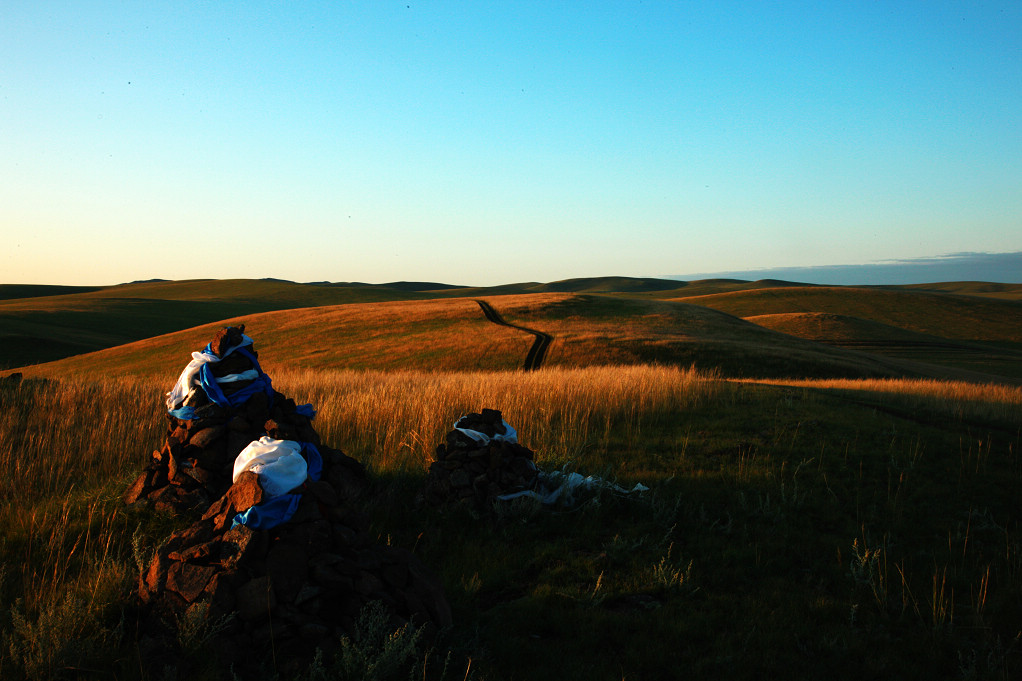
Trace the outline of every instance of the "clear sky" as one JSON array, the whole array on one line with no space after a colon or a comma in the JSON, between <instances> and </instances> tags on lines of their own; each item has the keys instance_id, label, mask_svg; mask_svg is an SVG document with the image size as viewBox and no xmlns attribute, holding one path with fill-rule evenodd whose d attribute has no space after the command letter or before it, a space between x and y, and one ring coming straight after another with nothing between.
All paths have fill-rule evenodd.
<instances>
[{"instance_id":1,"label":"clear sky","mask_svg":"<svg viewBox=\"0 0 1022 681\"><path fill-rule=\"evenodd\" d=\"M610 275L638 276L865 263L951 254L1022 252L1022 3L969 1L652 2L460 1L49 2L2 0L0 15L0 283L110 284L139 279L275 277L300 281L426 281L478 285Z\"/></svg>"}]
</instances>

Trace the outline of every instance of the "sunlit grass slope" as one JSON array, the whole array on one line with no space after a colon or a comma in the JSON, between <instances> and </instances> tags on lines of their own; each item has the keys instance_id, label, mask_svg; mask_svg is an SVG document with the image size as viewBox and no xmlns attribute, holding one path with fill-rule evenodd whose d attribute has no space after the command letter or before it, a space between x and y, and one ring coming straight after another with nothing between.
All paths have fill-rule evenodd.
<instances>
[{"instance_id":1,"label":"sunlit grass slope","mask_svg":"<svg viewBox=\"0 0 1022 681\"><path fill-rule=\"evenodd\" d=\"M276 311L236 317L100 351L24 368L25 375L49 377L66 375L101 376L142 376L181 370L193 351L201 350L217 330L227 325L246 324L246 332L254 338L265 370L270 372L282 369L374 369L481 370L519 368L534 338L530 334L488 322L476 302L470 299L371 303Z\"/></svg>"},{"instance_id":2,"label":"sunlit grass slope","mask_svg":"<svg viewBox=\"0 0 1022 681\"><path fill-rule=\"evenodd\" d=\"M1014 381L1022 380L1022 304L1012 300L919 291L906 287L892 289L827 287L772 289L688 298L683 300L742 315L747 320L770 329L835 346L855 349L904 361L926 363L964 372L977 372ZM976 284L972 286L956 286L954 290L1004 290L1002 285Z\"/></svg>"},{"instance_id":3,"label":"sunlit grass slope","mask_svg":"<svg viewBox=\"0 0 1022 681\"><path fill-rule=\"evenodd\" d=\"M105 287L72 293L0 300L0 368L46 361L115 346L235 316L275 310L356 302L422 298L421 293L366 286L316 286L269 280L196 280L192 281L152 282ZM39 292L25 287L6 287L10 295Z\"/></svg>"},{"instance_id":4,"label":"sunlit grass slope","mask_svg":"<svg viewBox=\"0 0 1022 681\"><path fill-rule=\"evenodd\" d=\"M533 296L508 296L487 298L511 322L546 332L554 337L547 354L546 364L553 366L577 366L655 363L697 367L731 376L887 376L915 374L918 370L859 353L832 348L772 331L723 313L682 302L594 295L546 294Z\"/></svg>"},{"instance_id":5,"label":"sunlit grass slope","mask_svg":"<svg viewBox=\"0 0 1022 681\"><path fill-rule=\"evenodd\" d=\"M168 371L201 346L223 325L244 323L258 345L275 349L265 360L280 368L325 368L451 370L513 369L521 366L534 337L525 332L489 323L474 299L454 298L422 301L399 301L297 309L246 315L89 354L23 369L29 375L48 376L72 374L139 375L158 367ZM511 323L546 333L554 337L543 365L569 367L658 363L716 371L728 377L839 377L948 376L932 366L915 364L809 341L763 327L705 307L673 301L559 293L484 297Z\"/></svg>"}]
</instances>

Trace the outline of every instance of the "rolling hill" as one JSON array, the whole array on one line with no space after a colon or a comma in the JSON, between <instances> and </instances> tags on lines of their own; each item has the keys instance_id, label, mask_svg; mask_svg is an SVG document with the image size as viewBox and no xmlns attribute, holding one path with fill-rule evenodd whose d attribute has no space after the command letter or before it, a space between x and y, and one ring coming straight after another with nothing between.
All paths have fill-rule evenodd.
<instances>
[{"instance_id":1,"label":"rolling hill","mask_svg":"<svg viewBox=\"0 0 1022 681\"><path fill-rule=\"evenodd\" d=\"M710 280L691 282L644 278L606 277L476 288L425 282L302 284L277 280L206 280L142 282L70 292L58 287L0 287L0 346L0 368L35 366L30 372L43 375L100 371L111 374L172 370L224 323L246 323L261 348L273 350L266 358L282 367L382 369L494 370L519 368L532 339L529 333L487 322L476 300L487 299L508 322L553 336L545 361L554 366L657 363L699 367L741 377L926 376L1022 382L1022 303L1011 299L1012 286L970 283L917 287L832 287L773 281Z\"/></svg>"},{"instance_id":2,"label":"rolling hill","mask_svg":"<svg viewBox=\"0 0 1022 681\"><path fill-rule=\"evenodd\" d=\"M789 286L781 288L766 288L696 296L680 296L673 299L713 308L743 318L762 315L797 313L828 313L869 320L915 332L962 340L979 340L1022 344L1022 302L904 289L849 287Z\"/></svg>"},{"instance_id":3,"label":"rolling hill","mask_svg":"<svg viewBox=\"0 0 1022 681\"><path fill-rule=\"evenodd\" d=\"M31 376L54 376L77 374L104 376L133 375L166 376L179 372L192 351L199 350L221 325L243 323L256 341L265 368L270 374L288 370L323 369L513 370L521 367L533 339L527 332L489 322L476 300L464 298L350 304L253 313L23 369ZM831 346L776 331L709 308L674 301L644 300L585 294L546 294L493 296L485 299L510 323L542 331L554 337L547 351L545 365L570 367L650 363L690 366L735 377L868 377L925 376L976 378L963 372Z\"/></svg>"}]
</instances>

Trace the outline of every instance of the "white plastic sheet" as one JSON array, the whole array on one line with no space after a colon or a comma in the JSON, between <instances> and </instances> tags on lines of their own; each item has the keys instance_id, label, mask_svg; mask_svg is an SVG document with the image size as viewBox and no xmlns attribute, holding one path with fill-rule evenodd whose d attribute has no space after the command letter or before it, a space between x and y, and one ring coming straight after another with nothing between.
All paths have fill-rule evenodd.
<instances>
[{"instance_id":1,"label":"white plastic sheet","mask_svg":"<svg viewBox=\"0 0 1022 681\"><path fill-rule=\"evenodd\" d=\"M300 443L290 440L276 440L266 435L252 442L239 454L235 461L232 481L236 481L243 471L250 470L258 475L260 484L268 496L275 496L286 493L300 486L306 481L308 474L308 465L302 456Z\"/></svg>"}]
</instances>

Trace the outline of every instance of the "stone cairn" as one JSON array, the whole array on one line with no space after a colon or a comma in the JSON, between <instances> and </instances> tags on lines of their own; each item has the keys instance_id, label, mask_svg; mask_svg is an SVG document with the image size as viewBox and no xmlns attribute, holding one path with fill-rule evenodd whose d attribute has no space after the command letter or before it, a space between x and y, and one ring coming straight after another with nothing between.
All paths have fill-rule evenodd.
<instances>
[{"instance_id":1,"label":"stone cairn","mask_svg":"<svg viewBox=\"0 0 1022 681\"><path fill-rule=\"evenodd\" d=\"M536 486L538 475L533 452L517 442L516 434L503 419L500 410L483 409L481 413L472 413L462 417L446 436L446 443L437 446L434 461L430 466L421 500L430 506L466 505L481 510L492 508L494 501L501 495L532 489Z\"/></svg>"},{"instance_id":2,"label":"stone cairn","mask_svg":"<svg viewBox=\"0 0 1022 681\"><path fill-rule=\"evenodd\" d=\"M177 512L202 512L201 518L187 528L170 535L139 578L138 594L141 604L141 646L143 660L155 669L182 663L175 622L198 621L215 633L219 663L245 678L259 678L271 665L287 675L297 674L321 651L328 656L340 649L342 639L355 637L355 624L362 609L373 602L383 603L395 629L406 623L436 630L451 625L451 612L438 579L408 550L375 543L368 534L369 520L356 504L369 485L363 466L340 451L321 445L306 410L273 390L256 392L242 404L226 408L209 401L199 388L185 398L194 412L175 412L188 418L170 415L166 442L124 496L126 502ZM274 439L313 442L322 459L322 475L291 492L302 494L291 518L269 529L255 529L234 522L237 515L268 500L257 474L246 470L232 483L234 460L247 445L264 434ZM218 333L208 348L219 353L238 344L245 328L230 327ZM213 368L215 375L237 374L258 366L254 359ZM245 385L231 385L231 392L241 391ZM217 364L227 364L233 354Z\"/></svg>"}]
</instances>

